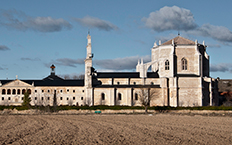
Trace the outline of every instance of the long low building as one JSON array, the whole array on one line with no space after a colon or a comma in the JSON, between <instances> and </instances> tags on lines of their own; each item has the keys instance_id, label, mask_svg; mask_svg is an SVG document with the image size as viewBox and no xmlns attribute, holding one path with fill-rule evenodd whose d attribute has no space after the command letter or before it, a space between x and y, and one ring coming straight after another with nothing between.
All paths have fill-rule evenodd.
<instances>
[{"instance_id":1,"label":"long low building","mask_svg":"<svg viewBox=\"0 0 232 145\"><path fill-rule=\"evenodd\" d=\"M99 72L94 69L92 65L92 58L93 58L91 42L91 37L88 33L87 40L87 53L85 61L85 79L67 80L57 76L55 73L55 66L51 65L51 74L47 77L41 80L20 80L16 78L15 80L0 80L0 93L1 97L0 102L1 105L20 105L22 104L25 91L29 91L32 105L53 105L54 101L59 105L119 105L136 106L141 105L142 101L141 98L146 95L152 98L149 102L149 106L199 106L218 105L217 80L210 77L209 74L209 57L206 51L206 45L198 43L182 37L178 36L166 42L157 44L155 42L151 52L151 62L143 63L142 59L137 61L136 72ZM151 71L147 70L151 67Z\"/></svg>"}]
</instances>

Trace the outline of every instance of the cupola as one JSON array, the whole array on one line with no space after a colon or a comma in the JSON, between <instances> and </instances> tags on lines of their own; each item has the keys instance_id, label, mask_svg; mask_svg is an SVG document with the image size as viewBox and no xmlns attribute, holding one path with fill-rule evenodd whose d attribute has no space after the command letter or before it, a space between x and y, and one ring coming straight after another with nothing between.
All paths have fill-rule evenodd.
<instances>
[{"instance_id":1,"label":"cupola","mask_svg":"<svg viewBox=\"0 0 232 145\"><path fill-rule=\"evenodd\" d=\"M51 75L55 75L55 67L53 63L50 67L51 69Z\"/></svg>"}]
</instances>

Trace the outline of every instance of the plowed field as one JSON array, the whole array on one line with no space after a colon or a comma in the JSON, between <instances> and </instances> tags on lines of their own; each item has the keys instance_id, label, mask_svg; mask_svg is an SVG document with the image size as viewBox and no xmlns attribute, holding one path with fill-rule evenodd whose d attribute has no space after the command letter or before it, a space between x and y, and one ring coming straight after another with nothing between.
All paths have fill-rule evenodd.
<instances>
[{"instance_id":1,"label":"plowed field","mask_svg":"<svg viewBox=\"0 0 232 145\"><path fill-rule=\"evenodd\" d=\"M224 144L222 145L232 144L232 117L212 116L203 116L197 115L193 116L181 115L159 114L154 116L144 115L4 115L0 116L0 144L76 144Z\"/></svg>"}]
</instances>

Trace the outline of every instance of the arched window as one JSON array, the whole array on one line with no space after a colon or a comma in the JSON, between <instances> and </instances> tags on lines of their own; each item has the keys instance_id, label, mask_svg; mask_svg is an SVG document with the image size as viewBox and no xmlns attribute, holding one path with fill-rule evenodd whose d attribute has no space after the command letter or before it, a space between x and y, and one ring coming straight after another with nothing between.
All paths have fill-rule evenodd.
<instances>
[{"instance_id":1,"label":"arched window","mask_svg":"<svg viewBox=\"0 0 232 145\"><path fill-rule=\"evenodd\" d=\"M27 90L30 95L31 93L31 89L29 89Z\"/></svg>"},{"instance_id":2,"label":"arched window","mask_svg":"<svg viewBox=\"0 0 232 145\"><path fill-rule=\"evenodd\" d=\"M8 96L10 93L11 95L11 90L9 88L7 91Z\"/></svg>"},{"instance_id":3,"label":"arched window","mask_svg":"<svg viewBox=\"0 0 232 145\"><path fill-rule=\"evenodd\" d=\"M187 59L183 58L181 59L182 69L183 70L187 70Z\"/></svg>"},{"instance_id":4,"label":"arched window","mask_svg":"<svg viewBox=\"0 0 232 145\"><path fill-rule=\"evenodd\" d=\"M6 94L6 90L4 89L2 89L2 94L5 95Z\"/></svg>"},{"instance_id":5,"label":"arched window","mask_svg":"<svg viewBox=\"0 0 232 145\"><path fill-rule=\"evenodd\" d=\"M16 94L16 90L14 89L13 88L12 94Z\"/></svg>"},{"instance_id":6,"label":"arched window","mask_svg":"<svg viewBox=\"0 0 232 145\"><path fill-rule=\"evenodd\" d=\"M25 94L25 89L23 89L22 92L22 94Z\"/></svg>"},{"instance_id":7,"label":"arched window","mask_svg":"<svg viewBox=\"0 0 232 145\"><path fill-rule=\"evenodd\" d=\"M165 70L169 70L169 61L167 59L165 62Z\"/></svg>"},{"instance_id":8,"label":"arched window","mask_svg":"<svg viewBox=\"0 0 232 145\"><path fill-rule=\"evenodd\" d=\"M105 94L103 92L101 95L101 100L105 100Z\"/></svg>"},{"instance_id":9,"label":"arched window","mask_svg":"<svg viewBox=\"0 0 232 145\"><path fill-rule=\"evenodd\" d=\"M118 93L118 100L122 100L122 96L121 93Z\"/></svg>"},{"instance_id":10,"label":"arched window","mask_svg":"<svg viewBox=\"0 0 232 145\"><path fill-rule=\"evenodd\" d=\"M17 94L20 94L20 89L18 89L17 92Z\"/></svg>"},{"instance_id":11,"label":"arched window","mask_svg":"<svg viewBox=\"0 0 232 145\"><path fill-rule=\"evenodd\" d=\"M135 93L135 100L138 100L138 95L139 94Z\"/></svg>"}]
</instances>

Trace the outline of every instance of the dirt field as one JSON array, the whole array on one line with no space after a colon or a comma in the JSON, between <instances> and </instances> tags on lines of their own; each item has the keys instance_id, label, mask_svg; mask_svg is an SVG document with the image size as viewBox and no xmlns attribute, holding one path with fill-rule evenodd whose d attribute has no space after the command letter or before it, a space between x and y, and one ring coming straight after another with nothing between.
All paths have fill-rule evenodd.
<instances>
[{"instance_id":1,"label":"dirt field","mask_svg":"<svg viewBox=\"0 0 232 145\"><path fill-rule=\"evenodd\" d=\"M232 144L232 117L206 116L194 115L196 116L162 114L152 115L154 116L144 115L4 115L0 116L0 144L224 144Z\"/></svg>"}]
</instances>

